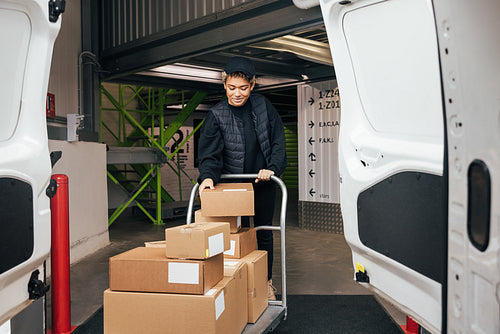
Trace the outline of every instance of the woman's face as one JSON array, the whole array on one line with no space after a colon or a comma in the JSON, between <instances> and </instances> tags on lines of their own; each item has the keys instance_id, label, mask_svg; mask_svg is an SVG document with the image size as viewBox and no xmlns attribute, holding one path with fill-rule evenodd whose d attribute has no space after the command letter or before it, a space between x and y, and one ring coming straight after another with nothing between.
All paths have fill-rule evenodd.
<instances>
[{"instance_id":1,"label":"woman's face","mask_svg":"<svg viewBox=\"0 0 500 334\"><path fill-rule=\"evenodd\" d=\"M239 77L228 77L224 85L229 104L236 107L240 107L244 105L249 98L250 94L254 87L254 83L250 85L250 82L243 78Z\"/></svg>"}]
</instances>

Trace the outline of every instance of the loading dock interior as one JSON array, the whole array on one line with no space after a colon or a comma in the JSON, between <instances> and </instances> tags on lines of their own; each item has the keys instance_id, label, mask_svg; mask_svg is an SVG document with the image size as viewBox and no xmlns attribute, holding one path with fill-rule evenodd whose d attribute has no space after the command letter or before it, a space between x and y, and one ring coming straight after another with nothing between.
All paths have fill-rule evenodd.
<instances>
[{"instance_id":1,"label":"loading dock interior","mask_svg":"<svg viewBox=\"0 0 500 334\"><path fill-rule=\"evenodd\" d=\"M179 114L179 106L196 100L199 92L206 93L192 116L184 120L193 128L194 118L202 119L208 107L223 97L223 91L218 79L209 76L220 71L229 58L236 55L243 55L252 59L256 65L258 77L256 92L266 95L278 109L284 122L293 132L297 125L297 86L331 80L335 78L319 7L304 11L282 1L243 1L213 9L213 12L174 23L160 22L158 13L169 11L158 2L107 2L101 5L96 1L67 3L67 20L63 21L61 45L56 45L54 74L48 91L56 94L56 117L47 119L54 150L61 146L65 156L55 171L67 172L73 168L64 165L73 150L82 157L93 157L92 165L106 165L106 146L91 147L93 142L105 143L112 150L112 142L125 147L123 140L113 141L103 127L127 128L124 132L130 134L131 128L118 120L113 124L101 121L104 115L109 116L112 108L119 109L117 105L104 106L103 100L115 98L118 103L121 87L145 87L144 92L151 88L155 96L160 97L160 89L173 89L177 92L168 95L173 100L158 114L169 125ZM107 168L107 182L102 181L105 171L92 171L84 160L72 178L83 183L88 178L101 186L81 193L83 198L72 198L74 203L91 205L98 218L90 218L76 208L72 210L75 216L71 223L72 233L72 323L81 326L102 304L102 292L108 283L107 260L110 256L148 241L161 239L165 227L183 223L183 217L163 217L159 210L138 209L137 201L129 203L120 213L116 210L131 197L113 185L117 177ZM289 271L290 294L331 295L362 295L370 293L352 280L353 274L350 252L341 234L307 230L299 227L298 206L298 183L291 174L289 182L290 199L288 213L290 258ZM64 64L63 55L71 37L64 39L64 32L73 30L70 17L81 17L82 49L77 44L79 69L74 70L74 58L71 73L78 73L77 93L73 85L71 94L67 94L63 74L57 75L61 69L57 64ZM68 114L84 115L79 132L80 141L68 145L61 143L68 139L64 120ZM387 302L379 300L399 325L405 324L404 316ZM92 196L96 193L108 195L107 210L92 204L105 201ZM184 175L180 176L186 184L178 187L182 193L196 175ZM188 2L184 7L175 8L180 12L192 10L201 4ZM297 173L297 156L289 155L290 169ZM76 235L74 226L86 226L86 234ZM136 17L137 29L125 25L132 17ZM131 15L132 10L126 4L133 6L137 13L151 13L142 17ZM94 228L90 220L99 220L100 224ZM101 17L100 25L94 21ZM151 191L161 191L160 186ZM139 178L146 177L147 170ZM151 217L144 216L146 210Z\"/></svg>"}]
</instances>

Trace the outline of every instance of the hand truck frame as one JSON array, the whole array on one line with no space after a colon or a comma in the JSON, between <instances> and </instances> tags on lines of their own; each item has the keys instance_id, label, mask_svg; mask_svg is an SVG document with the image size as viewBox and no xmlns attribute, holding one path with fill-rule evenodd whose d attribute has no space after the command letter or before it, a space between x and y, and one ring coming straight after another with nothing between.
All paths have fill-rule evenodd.
<instances>
[{"instance_id":1,"label":"hand truck frame","mask_svg":"<svg viewBox=\"0 0 500 334\"><path fill-rule=\"evenodd\" d=\"M279 185L282 193L282 197L280 215L280 226L262 226L256 227L256 230L267 230L280 231L281 253L281 284L282 289L281 300L272 301L268 300L268 307L254 324L247 324L242 334L265 333L270 333L278 326L281 320L285 320L287 315L286 274L286 258L285 235L286 205L287 207L287 189L283 181L279 178L275 176L271 176L271 180ZM186 225L192 222L194 202L198 194L199 185L197 182L191 192L187 214ZM249 179L256 179L258 174L222 174L220 180Z\"/></svg>"}]
</instances>

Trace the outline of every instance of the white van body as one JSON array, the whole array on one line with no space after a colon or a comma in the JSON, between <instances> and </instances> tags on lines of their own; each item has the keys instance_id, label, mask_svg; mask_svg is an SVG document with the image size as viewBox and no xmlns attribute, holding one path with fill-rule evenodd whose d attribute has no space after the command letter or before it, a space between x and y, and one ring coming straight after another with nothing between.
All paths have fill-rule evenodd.
<instances>
[{"instance_id":1,"label":"white van body","mask_svg":"<svg viewBox=\"0 0 500 334\"><path fill-rule=\"evenodd\" d=\"M329 40L342 103L339 151L341 183L340 195L344 224L345 237L352 250L354 268L359 263L365 270L370 283L361 283L394 303L432 333L500 333L500 254L499 250L500 196L500 1L364 0L352 1L322 0L318 1L294 0L297 7L306 8L320 4Z\"/></svg>"},{"instance_id":2,"label":"white van body","mask_svg":"<svg viewBox=\"0 0 500 334\"><path fill-rule=\"evenodd\" d=\"M0 324L4 323L33 302L28 293L28 283L33 272L38 269L40 273L38 278L43 281L43 264L49 255L51 238L50 231L50 202L46 192L50 180L51 168L48 146L45 105L46 101L48 80L54 42L60 27L60 19L55 23L49 22L49 2L45 0L1 0L0 5L0 41L3 47L0 56L0 248Z\"/></svg>"}]
</instances>

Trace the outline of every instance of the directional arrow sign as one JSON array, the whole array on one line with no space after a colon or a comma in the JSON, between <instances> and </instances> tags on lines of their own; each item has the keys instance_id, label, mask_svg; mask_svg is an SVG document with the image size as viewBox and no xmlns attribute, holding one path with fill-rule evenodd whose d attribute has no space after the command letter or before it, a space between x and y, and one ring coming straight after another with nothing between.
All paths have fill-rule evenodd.
<instances>
[{"instance_id":1,"label":"directional arrow sign","mask_svg":"<svg viewBox=\"0 0 500 334\"><path fill-rule=\"evenodd\" d=\"M310 177L313 177L313 175L317 174L311 169L309 172Z\"/></svg>"},{"instance_id":2,"label":"directional arrow sign","mask_svg":"<svg viewBox=\"0 0 500 334\"><path fill-rule=\"evenodd\" d=\"M316 155L314 153L310 153L309 156L311 160L312 161L316 161Z\"/></svg>"},{"instance_id":3,"label":"directional arrow sign","mask_svg":"<svg viewBox=\"0 0 500 334\"><path fill-rule=\"evenodd\" d=\"M313 121L309 121L311 122L308 124L310 127L311 128L313 128L315 124Z\"/></svg>"},{"instance_id":4,"label":"directional arrow sign","mask_svg":"<svg viewBox=\"0 0 500 334\"><path fill-rule=\"evenodd\" d=\"M314 102L314 100L312 96L308 101L311 106Z\"/></svg>"},{"instance_id":5,"label":"directional arrow sign","mask_svg":"<svg viewBox=\"0 0 500 334\"><path fill-rule=\"evenodd\" d=\"M309 139L309 143L311 146L314 141L315 143L315 141L311 136Z\"/></svg>"},{"instance_id":6,"label":"directional arrow sign","mask_svg":"<svg viewBox=\"0 0 500 334\"><path fill-rule=\"evenodd\" d=\"M315 192L316 193L313 189L312 187L309 192L310 195L313 196L314 196Z\"/></svg>"}]
</instances>

